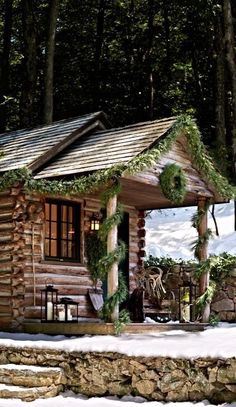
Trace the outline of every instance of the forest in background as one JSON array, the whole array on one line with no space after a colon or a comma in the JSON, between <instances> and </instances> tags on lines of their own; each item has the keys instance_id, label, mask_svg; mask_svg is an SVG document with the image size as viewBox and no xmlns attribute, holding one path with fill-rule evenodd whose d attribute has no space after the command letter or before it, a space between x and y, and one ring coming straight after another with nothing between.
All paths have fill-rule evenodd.
<instances>
[{"instance_id":1,"label":"forest in background","mask_svg":"<svg viewBox=\"0 0 236 407\"><path fill-rule=\"evenodd\" d=\"M29 127L95 111L102 110L107 113L113 126L117 126L186 113L193 115L196 119L203 135L203 140L211 149L221 170L234 182L236 178L236 55L235 43L236 23L236 2L231 0L48 0L0 0L0 131Z\"/></svg>"}]
</instances>

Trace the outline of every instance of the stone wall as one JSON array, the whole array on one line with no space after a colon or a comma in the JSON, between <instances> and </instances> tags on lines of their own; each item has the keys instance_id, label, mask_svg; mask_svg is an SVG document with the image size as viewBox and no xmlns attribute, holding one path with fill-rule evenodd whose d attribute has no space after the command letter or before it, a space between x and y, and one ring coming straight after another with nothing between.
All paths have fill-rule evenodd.
<instances>
[{"instance_id":1,"label":"stone wall","mask_svg":"<svg viewBox=\"0 0 236 407\"><path fill-rule=\"evenodd\" d=\"M226 360L202 358L193 360L181 359L173 359L161 357L131 357L116 353L91 353L67 352L52 350L0 347L0 365L9 363L59 367L63 368L66 376L66 388L90 396L115 395L121 396L126 394L139 395L149 400L166 401L198 401L206 399L214 403L230 402L236 400L236 358L231 358Z\"/></svg>"},{"instance_id":2,"label":"stone wall","mask_svg":"<svg viewBox=\"0 0 236 407\"><path fill-rule=\"evenodd\" d=\"M233 270L231 276L224 281L223 282L220 287L215 294L211 306L211 310L212 314L217 315L221 321L236 322L236 270Z\"/></svg>"}]
</instances>

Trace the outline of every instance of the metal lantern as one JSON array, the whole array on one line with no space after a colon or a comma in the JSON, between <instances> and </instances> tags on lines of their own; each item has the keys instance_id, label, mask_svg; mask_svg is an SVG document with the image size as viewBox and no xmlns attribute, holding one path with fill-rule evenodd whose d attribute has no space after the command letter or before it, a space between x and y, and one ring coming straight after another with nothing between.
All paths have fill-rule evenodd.
<instances>
[{"instance_id":1,"label":"metal lantern","mask_svg":"<svg viewBox=\"0 0 236 407\"><path fill-rule=\"evenodd\" d=\"M90 231L99 231L100 227L100 218L99 214L95 214L93 213L92 217L90 219Z\"/></svg>"},{"instance_id":2,"label":"metal lantern","mask_svg":"<svg viewBox=\"0 0 236 407\"><path fill-rule=\"evenodd\" d=\"M196 284L194 284L191 277L187 281L183 281L183 283L179 285L179 321L182 322L190 322L195 320L195 312L196 290Z\"/></svg>"},{"instance_id":3,"label":"metal lantern","mask_svg":"<svg viewBox=\"0 0 236 407\"><path fill-rule=\"evenodd\" d=\"M56 320L56 314L55 310L56 310L55 306L58 302L58 290L53 287L53 285L48 284L50 285L46 285L45 289L41 289L41 321L44 322L52 322Z\"/></svg>"},{"instance_id":4,"label":"metal lantern","mask_svg":"<svg viewBox=\"0 0 236 407\"><path fill-rule=\"evenodd\" d=\"M63 322L78 322L78 309L79 303L74 301L69 298L65 297L66 298L62 298L58 304L57 310L58 314L58 321Z\"/></svg>"}]
</instances>

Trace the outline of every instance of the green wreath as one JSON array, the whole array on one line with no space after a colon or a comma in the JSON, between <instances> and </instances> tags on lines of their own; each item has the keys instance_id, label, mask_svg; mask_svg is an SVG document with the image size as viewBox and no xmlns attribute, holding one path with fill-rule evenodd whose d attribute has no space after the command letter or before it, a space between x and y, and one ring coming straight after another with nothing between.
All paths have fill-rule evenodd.
<instances>
[{"instance_id":1,"label":"green wreath","mask_svg":"<svg viewBox=\"0 0 236 407\"><path fill-rule=\"evenodd\" d=\"M175 164L167 164L164 168L162 172L159 177L161 189L165 197L171 201L176 204L181 204L183 201L186 194L186 178L181 167Z\"/></svg>"}]
</instances>

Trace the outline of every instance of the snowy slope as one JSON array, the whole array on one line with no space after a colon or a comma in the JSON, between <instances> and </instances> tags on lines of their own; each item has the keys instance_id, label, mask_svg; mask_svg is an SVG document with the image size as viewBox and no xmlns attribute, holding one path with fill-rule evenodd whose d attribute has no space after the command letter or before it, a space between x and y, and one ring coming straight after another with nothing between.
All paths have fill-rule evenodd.
<instances>
[{"instance_id":1,"label":"snowy slope","mask_svg":"<svg viewBox=\"0 0 236 407\"><path fill-rule=\"evenodd\" d=\"M191 247L194 241L197 237L197 232L191 225L191 217L196 211L197 207L189 207L187 208L181 208L153 211L146 220L147 236L146 234L147 253L156 256L168 256L176 259L180 258L185 259L189 259L193 258L193 254ZM212 238L209 243L209 253L218 254L226 251L232 254L236 254L236 232L234 232L234 203L232 200L230 203L217 205L215 207L215 215L217 222L220 236ZM215 232L214 223L210 212L208 218L209 227Z\"/></svg>"}]
</instances>

